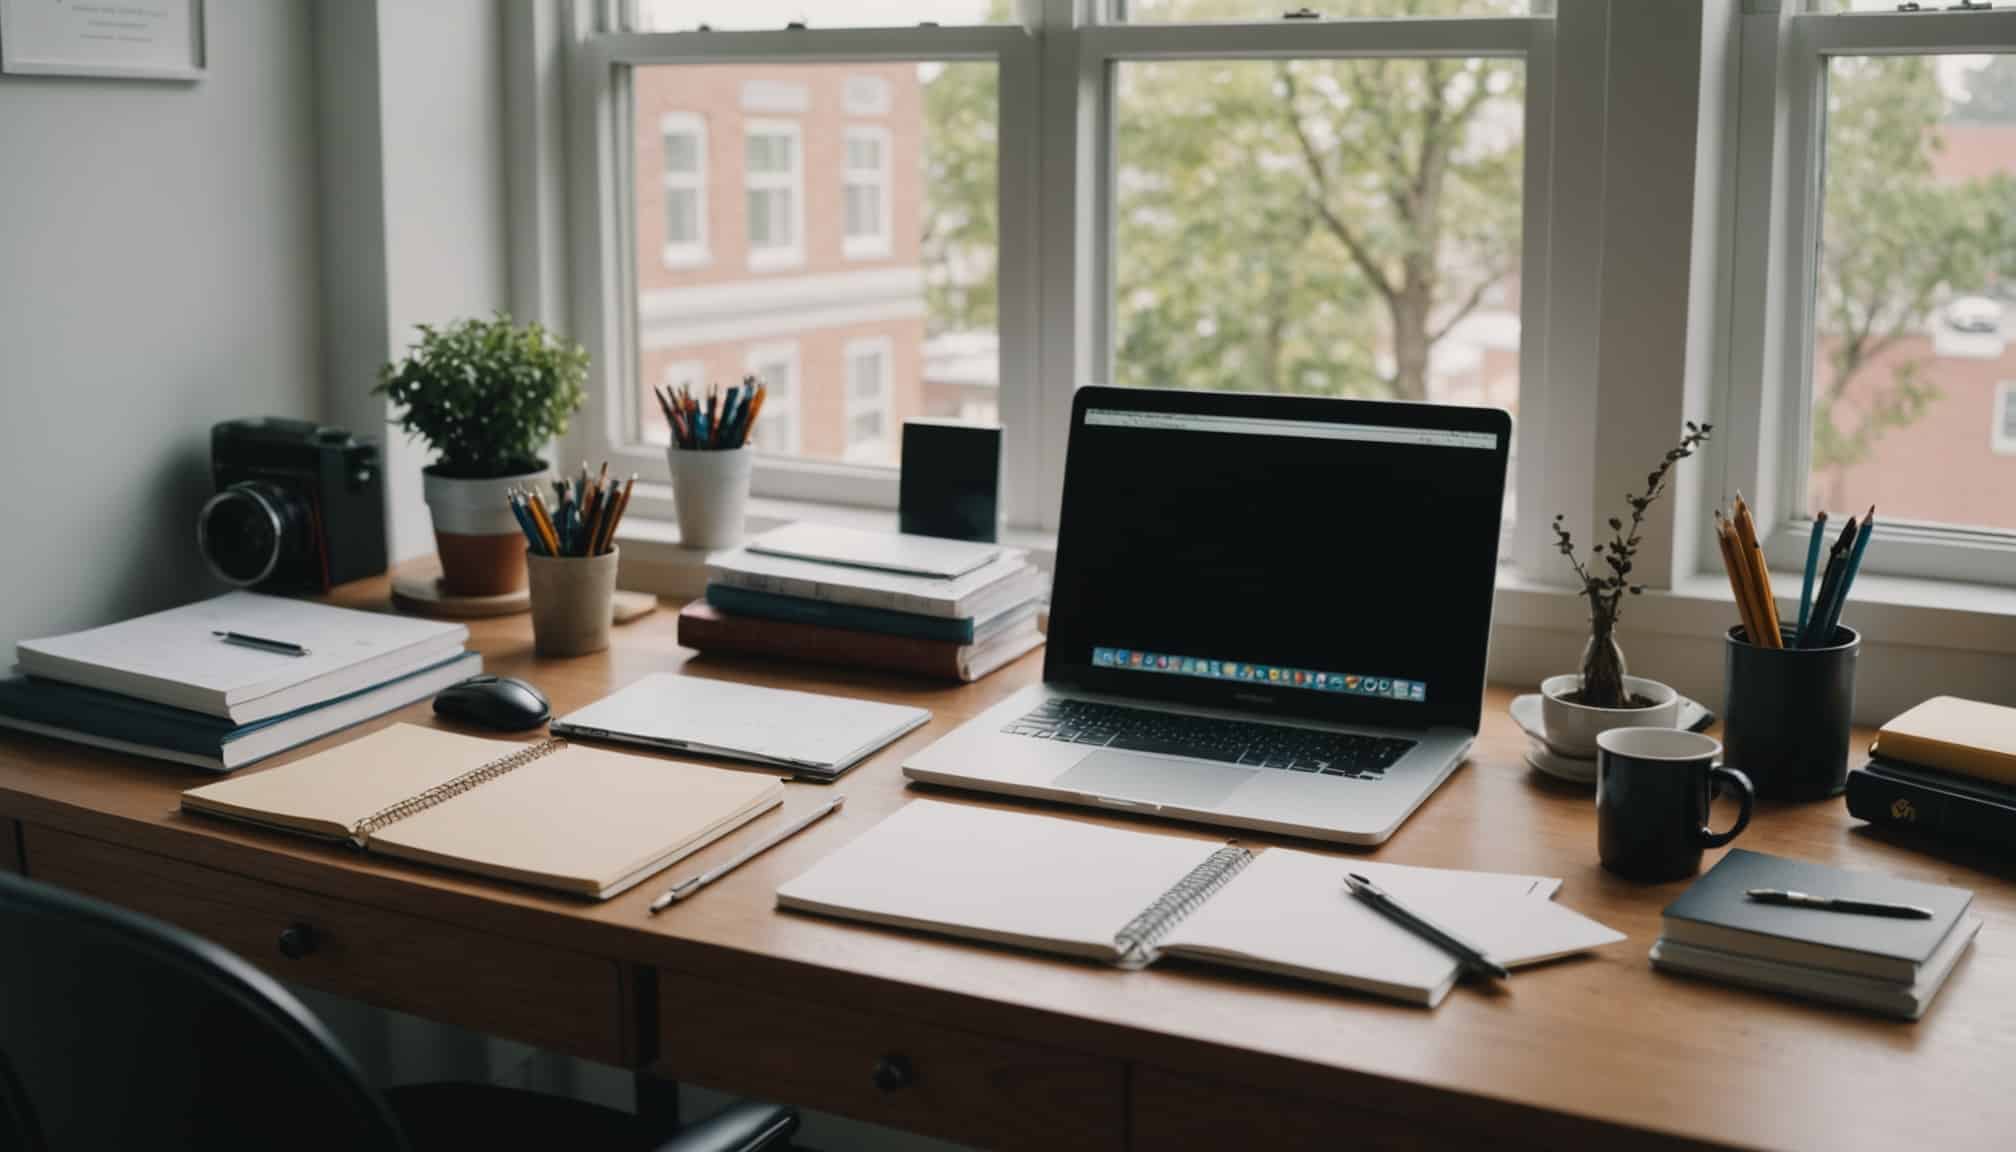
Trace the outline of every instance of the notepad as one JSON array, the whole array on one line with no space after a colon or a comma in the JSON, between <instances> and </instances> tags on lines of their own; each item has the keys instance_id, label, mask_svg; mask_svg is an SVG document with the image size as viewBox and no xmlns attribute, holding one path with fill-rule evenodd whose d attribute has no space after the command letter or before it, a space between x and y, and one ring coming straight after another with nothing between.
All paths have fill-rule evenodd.
<instances>
[{"instance_id":1,"label":"notepad","mask_svg":"<svg viewBox=\"0 0 2016 1152\"><path fill-rule=\"evenodd\" d=\"M1560 881L1536 876L1431 869L1275 848L1256 853L1235 845L932 801L915 801L778 890L778 904L784 908L1041 950L1135 969L1171 957L1311 980L1428 1006L1440 1003L1460 974L1454 959L1346 893L1345 872L1366 875L1408 907L1469 940L1509 968L1538 963L1624 939L1622 935L1551 901Z\"/></svg>"},{"instance_id":2,"label":"notepad","mask_svg":"<svg viewBox=\"0 0 2016 1152\"><path fill-rule=\"evenodd\" d=\"M184 810L350 843L363 850L598 899L611 897L781 803L783 782L769 777L574 745L556 740L527 744L482 739L404 723L281 767L183 792Z\"/></svg>"}]
</instances>

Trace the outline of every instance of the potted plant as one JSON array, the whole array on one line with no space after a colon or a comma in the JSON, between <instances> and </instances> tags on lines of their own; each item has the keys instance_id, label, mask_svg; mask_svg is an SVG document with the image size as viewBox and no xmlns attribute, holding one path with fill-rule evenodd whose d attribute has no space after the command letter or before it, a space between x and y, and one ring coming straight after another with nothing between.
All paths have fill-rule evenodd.
<instances>
[{"instance_id":1,"label":"potted plant","mask_svg":"<svg viewBox=\"0 0 2016 1152\"><path fill-rule=\"evenodd\" d=\"M437 455L423 473L424 494L431 513L446 593L464 596L493 596L514 592L525 586L524 538L506 497L509 489L538 480L549 468L541 454L584 401L587 354L579 345L558 339L536 324L517 327L501 312L489 320L466 319L439 329L426 325L403 361L383 367L375 391L402 408L401 427L427 441Z\"/></svg>"},{"instance_id":2,"label":"potted plant","mask_svg":"<svg viewBox=\"0 0 2016 1152\"><path fill-rule=\"evenodd\" d=\"M1543 720L1549 744L1568 754L1594 758L1596 735L1609 728L1633 726L1671 727L1679 712L1679 695L1667 684L1628 675L1624 655L1615 633L1625 598L1643 593L1644 586L1630 582L1644 514L1665 491L1671 469L1709 440L1713 426L1689 421L1677 446L1667 451L1658 466L1648 474L1643 494L1626 494L1631 518L1609 517L1610 540L1592 545L1587 563L1576 552L1572 535L1558 513L1552 524L1558 551L1569 560L1589 609L1590 635L1583 652L1581 672L1550 677L1541 685Z\"/></svg>"}]
</instances>

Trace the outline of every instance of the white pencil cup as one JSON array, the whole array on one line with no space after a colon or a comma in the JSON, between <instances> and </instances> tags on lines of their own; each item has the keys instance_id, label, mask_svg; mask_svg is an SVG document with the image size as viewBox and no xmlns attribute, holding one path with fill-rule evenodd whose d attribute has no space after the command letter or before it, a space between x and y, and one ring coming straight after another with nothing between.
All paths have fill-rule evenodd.
<instances>
[{"instance_id":1,"label":"white pencil cup","mask_svg":"<svg viewBox=\"0 0 2016 1152\"><path fill-rule=\"evenodd\" d=\"M737 546L744 536L753 450L747 447L729 450L681 449L674 446L668 448L668 462L683 546L690 548L713 549Z\"/></svg>"}]
</instances>

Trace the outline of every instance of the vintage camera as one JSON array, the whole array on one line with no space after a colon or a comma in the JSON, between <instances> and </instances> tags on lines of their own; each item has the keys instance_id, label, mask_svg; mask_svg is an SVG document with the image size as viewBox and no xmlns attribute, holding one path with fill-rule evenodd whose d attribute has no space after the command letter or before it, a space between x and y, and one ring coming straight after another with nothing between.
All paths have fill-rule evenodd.
<instances>
[{"instance_id":1,"label":"vintage camera","mask_svg":"<svg viewBox=\"0 0 2016 1152\"><path fill-rule=\"evenodd\" d=\"M197 523L199 547L212 572L230 584L279 590L326 590L334 585L383 573L386 568L383 474L378 447L342 429L299 420L268 418L222 422L212 429L212 469L217 492L203 507Z\"/></svg>"}]
</instances>

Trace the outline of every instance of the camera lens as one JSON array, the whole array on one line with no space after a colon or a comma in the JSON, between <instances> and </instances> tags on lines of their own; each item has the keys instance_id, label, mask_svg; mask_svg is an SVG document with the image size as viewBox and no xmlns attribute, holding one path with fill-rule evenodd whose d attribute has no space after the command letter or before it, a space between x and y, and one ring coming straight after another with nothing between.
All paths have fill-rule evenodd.
<instances>
[{"instance_id":1,"label":"camera lens","mask_svg":"<svg viewBox=\"0 0 2016 1152\"><path fill-rule=\"evenodd\" d=\"M276 485L261 481L245 481L219 492L207 502L198 517L199 548L212 571L226 582L240 586L254 585L272 575L287 552L304 545L309 511L299 497Z\"/></svg>"}]
</instances>

